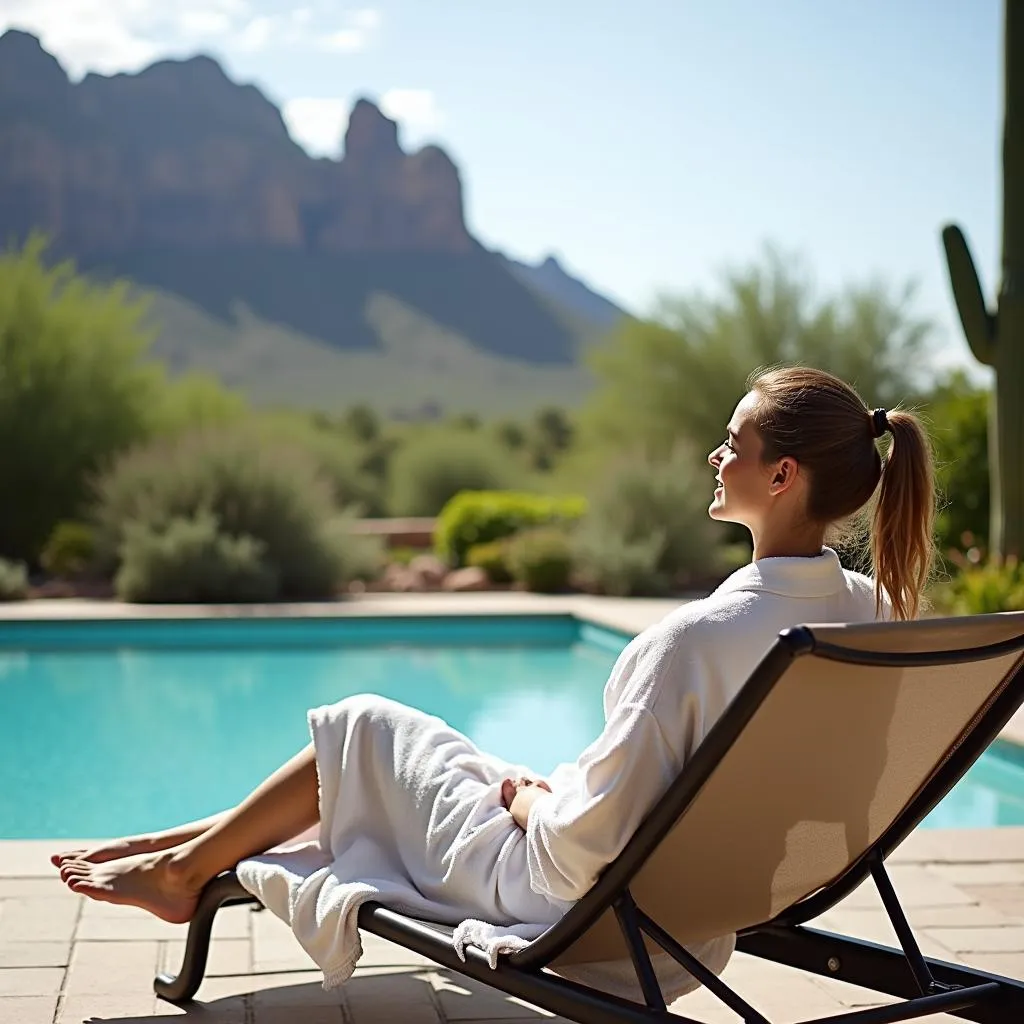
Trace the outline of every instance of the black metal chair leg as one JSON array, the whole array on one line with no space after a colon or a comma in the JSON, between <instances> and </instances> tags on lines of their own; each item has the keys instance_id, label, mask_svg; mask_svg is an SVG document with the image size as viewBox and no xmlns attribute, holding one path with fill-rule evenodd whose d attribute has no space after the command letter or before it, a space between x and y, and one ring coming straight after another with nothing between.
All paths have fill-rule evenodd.
<instances>
[{"instance_id":1,"label":"black metal chair leg","mask_svg":"<svg viewBox=\"0 0 1024 1024\"><path fill-rule=\"evenodd\" d=\"M189 927L182 965L177 975L159 973L154 980L154 989L161 998L174 1003L190 1001L196 993L203 979L206 967L213 924L216 913L222 906L257 901L241 886L234 872L228 872L212 880L204 889Z\"/></svg>"}]
</instances>

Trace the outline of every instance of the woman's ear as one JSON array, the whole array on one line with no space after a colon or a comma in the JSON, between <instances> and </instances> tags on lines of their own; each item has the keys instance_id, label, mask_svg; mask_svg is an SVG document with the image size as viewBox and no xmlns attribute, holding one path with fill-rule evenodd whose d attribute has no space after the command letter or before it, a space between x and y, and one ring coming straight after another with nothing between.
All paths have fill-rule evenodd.
<instances>
[{"instance_id":1,"label":"woman's ear","mask_svg":"<svg viewBox=\"0 0 1024 1024\"><path fill-rule=\"evenodd\" d=\"M776 463L769 486L769 495L776 496L784 493L792 487L798 475L798 463L794 458L786 456L782 458Z\"/></svg>"}]
</instances>

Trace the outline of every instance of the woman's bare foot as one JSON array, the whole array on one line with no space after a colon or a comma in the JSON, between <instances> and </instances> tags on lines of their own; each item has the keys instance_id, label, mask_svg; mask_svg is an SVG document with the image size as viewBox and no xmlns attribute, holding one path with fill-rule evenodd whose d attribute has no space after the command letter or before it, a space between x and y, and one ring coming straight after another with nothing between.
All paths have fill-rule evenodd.
<instances>
[{"instance_id":1,"label":"woman's bare foot","mask_svg":"<svg viewBox=\"0 0 1024 1024\"><path fill-rule=\"evenodd\" d=\"M173 850L137 855L100 863L81 860L67 860L61 867L61 877L73 892L100 901L139 907L166 921L185 924L193 915L202 886L190 881L175 862Z\"/></svg>"},{"instance_id":2,"label":"woman's bare foot","mask_svg":"<svg viewBox=\"0 0 1024 1024\"><path fill-rule=\"evenodd\" d=\"M157 837L137 836L116 839L87 849L77 849L53 854L50 859L53 866L60 868L65 861L85 861L96 864L146 853L151 853L177 845L173 840L168 840L166 846L158 845Z\"/></svg>"},{"instance_id":3,"label":"woman's bare foot","mask_svg":"<svg viewBox=\"0 0 1024 1024\"><path fill-rule=\"evenodd\" d=\"M56 853L50 859L53 866L60 868L66 860L86 861L97 864L132 856L163 851L187 842L201 835L220 821L223 815L214 815L207 818L162 831L111 840L88 849L78 849Z\"/></svg>"}]
</instances>

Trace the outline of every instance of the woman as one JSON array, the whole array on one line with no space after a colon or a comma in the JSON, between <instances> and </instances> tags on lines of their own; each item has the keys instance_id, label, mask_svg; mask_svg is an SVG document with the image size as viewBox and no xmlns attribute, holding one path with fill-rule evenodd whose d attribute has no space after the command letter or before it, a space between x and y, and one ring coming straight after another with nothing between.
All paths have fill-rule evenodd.
<instances>
[{"instance_id":1,"label":"woman","mask_svg":"<svg viewBox=\"0 0 1024 1024\"><path fill-rule=\"evenodd\" d=\"M585 893L669 784L782 629L804 622L844 622L915 617L930 567L933 494L931 458L925 433L912 413L869 411L851 387L818 369L774 369L753 377L728 426L726 440L707 457L718 481L709 513L713 519L745 525L753 539L753 559L705 599L684 605L634 639L619 657L605 689L606 728L576 762L559 766L545 783L483 752L439 720L377 697L357 697L309 713L313 742L228 813L178 829L53 856L68 888L95 899L141 906L167 921L188 921L205 882L245 860L242 882L268 902L260 869L280 862L256 856L319 824L318 859L302 875L305 896L315 889L304 924L293 885L284 915L333 985L348 977L358 955L354 909L367 898L382 898L403 909L455 923L474 917L497 926L545 927ZM824 542L827 530L864 507L878 490L870 538L875 579L845 570ZM344 919L330 952L320 947L332 898ZM875 440L891 433L890 455L882 461ZM707 957L720 970L732 947Z\"/></svg>"}]
</instances>

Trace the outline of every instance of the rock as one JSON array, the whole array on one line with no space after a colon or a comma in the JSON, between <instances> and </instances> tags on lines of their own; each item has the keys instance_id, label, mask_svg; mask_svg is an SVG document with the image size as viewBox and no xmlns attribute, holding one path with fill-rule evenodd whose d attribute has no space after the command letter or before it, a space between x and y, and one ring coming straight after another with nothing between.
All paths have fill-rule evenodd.
<instances>
[{"instance_id":1,"label":"rock","mask_svg":"<svg viewBox=\"0 0 1024 1024\"><path fill-rule=\"evenodd\" d=\"M410 571L417 573L423 582L425 587L434 588L441 586L448 573L448 568L441 560L432 555L420 555L413 558L409 564Z\"/></svg>"},{"instance_id":2,"label":"rock","mask_svg":"<svg viewBox=\"0 0 1024 1024\"><path fill-rule=\"evenodd\" d=\"M485 571L481 567L471 566L452 571L445 577L442 586L445 591L460 592L481 591L490 589L490 582Z\"/></svg>"},{"instance_id":3,"label":"rock","mask_svg":"<svg viewBox=\"0 0 1024 1024\"><path fill-rule=\"evenodd\" d=\"M391 563L386 568L383 575L383 581L387 590L394 592L418 592L426 589L420 574L412 570L408 566L397 563Z\"/></svg>"}]
</instances>

